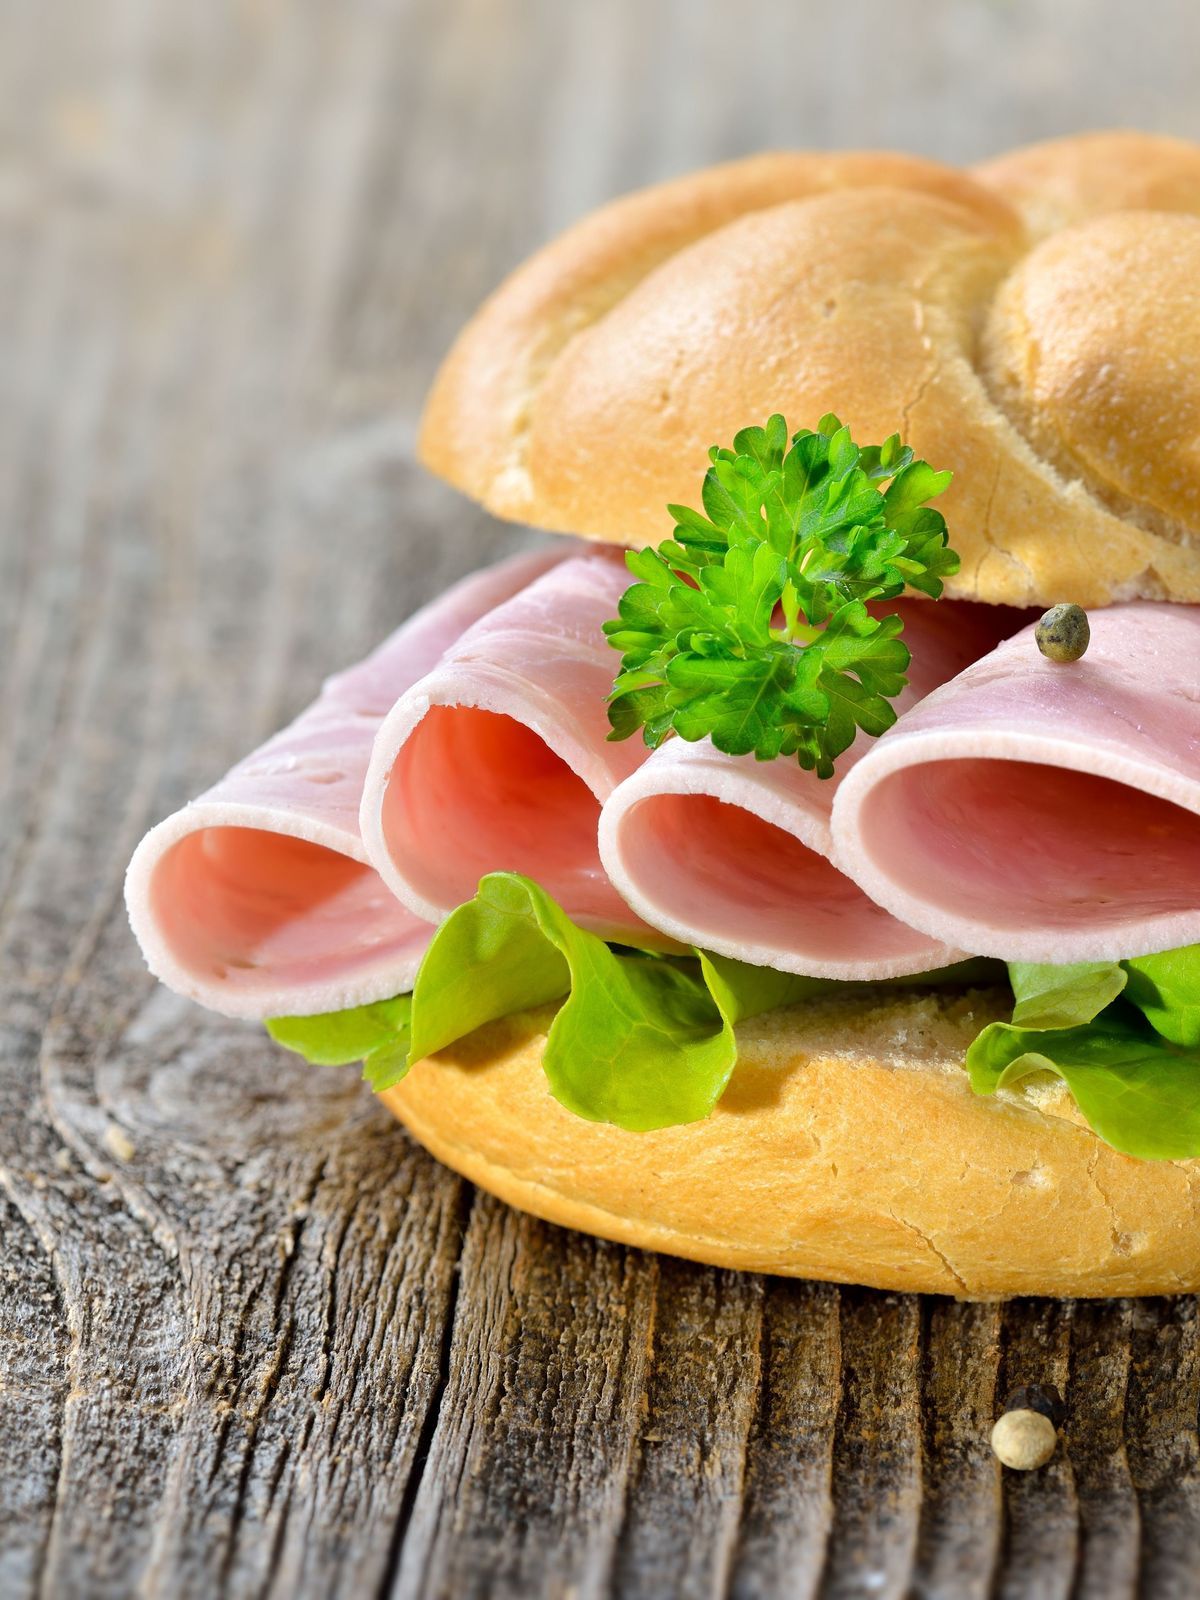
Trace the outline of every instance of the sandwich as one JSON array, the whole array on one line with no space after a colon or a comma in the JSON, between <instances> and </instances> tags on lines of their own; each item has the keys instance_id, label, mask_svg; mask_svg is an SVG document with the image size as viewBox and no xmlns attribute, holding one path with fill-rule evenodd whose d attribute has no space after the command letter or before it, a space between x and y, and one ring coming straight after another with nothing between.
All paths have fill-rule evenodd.
<instances>
[{"instance_id":1,"label":"sandwich","mask_svg":"<svg viewBox=\"0 0 1200 1600\"><path fill-rule=\"evenodd\" d=\"M498 516L557 536L461 581L325 687L307 712L141 841L127 871L128 915L152 973L202 1006L264 1024L277 1044L316 1065L360 1064L365 1082L437 1158L516 1207L597 1235L728 1267L959 1296L1156 1294L1200 1289L1200 241L1200 147L1125 132L1072 138L1017 151L968 172L894 153L767 154L682 178L607 206L534 255L476 313L437 374L419 436L424 463Z\"/></svg>"}]
</instances>

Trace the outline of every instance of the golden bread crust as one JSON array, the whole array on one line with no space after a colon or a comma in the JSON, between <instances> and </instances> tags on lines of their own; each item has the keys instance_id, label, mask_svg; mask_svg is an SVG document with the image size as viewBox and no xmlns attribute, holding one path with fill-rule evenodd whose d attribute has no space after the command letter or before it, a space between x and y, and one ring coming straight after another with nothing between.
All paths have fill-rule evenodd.
<instances>
[{"instance_id":1,"label":"golden bread crust","mask_svg":"<svg viewBox=\"0 0 1200 1600\"><path fill-rule=\"evenodd\" d=\"M552 1008L493 1025L414 1068L383 1100L437 1158L507 1202L555 1223L715 1265L970 1299L992 1299L1021 1294L1095 1296L1190 1292L1200 1288L1200 1162L1140 1162L1116 1153L1081 1124L1070 1097L1050 1087L1036 1106L1016 1096L976 1098L959 1063L978 1026L1004 1008L999 994L932 995L891 991L873 1003L833 998L770 1014L739 1028L739 1063L726 1095L706 1122L648 1133L630 1133L569 1114L551 1097L539 1063Z\"/></svg>"},{"instance_id":2,"label":"golden bread crust","mask_svg":"<svg viewBox=\"0 0 1200 1600\"><path fill-rule=\"evenodd\" d=\"M435 379L422 422L420 449L425 464L500 515L537 521L537 491L530 482L524 449L539 387L571 339L604 317L663 261L739 217L787 201L842 189L884 184L943 196L992 219L999 229L1013 224L1007 204L951 167L893 152L770 152L701 171L621 198L588 215L508 277L461 334Z\"/></svg>"},{"instance_id":3,"label":"golden bread crust","mask_svg":"<svg viewBox=\"0 0 1200 1600\"><path fill-rule=\"evenodd\" d=\"M779 409L798 427L833 409L865 440L899 430L921 455L957 474L943 504L963 566L949 593L992 602L1101 604L1140 596L1200 601L1200 466L1192 406L1200 353L1200 299L1191 288L1200 210L1200 148L1144 135L1103 135L1037 146L968 173L891 154L765 156L700 173L608 206L538 253L502 286L461 335L435 382L421 432L425 462L500 515L616 543L657 542L669 532L667 502L696 503L708 446Z\"/></svg>"},{"instance_id":4,"label":"golden bread crust","mask_svg":"<svg viewBox=\"0 0 1200 1600\"><path fill-rule=\"evenodd\" d=\"M1070 136L1025 147L976 166L972 176L1003 196L1021 213L1032 236L1038 238L1107 213L1128 210L1170 211L1200 214L1200 147L1181 139L1124 129Z\"/></svg>"},{"instance_id":5,"label":"golden bread crust","mask_svg":"<svg viewBox=\"0 0 1200 1600\"><path fill-rule=\"evenodd\" d=\"M1200 523L1200 345L1181 348L1180 324L1200 308L1200 216L1160 211L1126 211L1098 217L1053 234L1025 257L995 297L984 336L982 366L994 392L1023 433L1063 477L1084 477L1098 500L1126 520L1156 530L1179 545Z\"/></svg>"}]
</instances>

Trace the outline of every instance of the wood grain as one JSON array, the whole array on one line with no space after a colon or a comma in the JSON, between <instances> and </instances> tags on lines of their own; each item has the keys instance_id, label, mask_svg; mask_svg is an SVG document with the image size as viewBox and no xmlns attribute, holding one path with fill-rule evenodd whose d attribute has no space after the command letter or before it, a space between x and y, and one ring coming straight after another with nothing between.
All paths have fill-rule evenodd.
<instances>
[{"instance_id":1,"label":"wood grain","mask_svg":"<svg viewBox=\"0 0 1200 1600\"><path fill-rule=\"evenodd\" d=\"M710 1272L547 1228L476 1194L414 1147L346 1073L290 1066L254 1030L202 1015L154 987L142 969L119 906L122 868L138 835L309 700L318 682L454 577L520 541L420 474L411 456L420 398L453 331L505 268L569 218L623 188L764 145L889 143L961 160L1083 124L1128 122L1200 136L1195 7L1164 1L1130 53L1116 0L931 0L919 13L876 0L838 12L768 0L733 9L709 0L205 0L0 1L0 1593L6 1597L503 1596L1189 1596L1200 1556L1200 1330L1194 1301L973 1307ZM985 1440L999 1397L1028 1379L1057 1382L1069 1401L1062 1450L1036 1479L1001 1474Z\"/></svg>"}]
</instances>

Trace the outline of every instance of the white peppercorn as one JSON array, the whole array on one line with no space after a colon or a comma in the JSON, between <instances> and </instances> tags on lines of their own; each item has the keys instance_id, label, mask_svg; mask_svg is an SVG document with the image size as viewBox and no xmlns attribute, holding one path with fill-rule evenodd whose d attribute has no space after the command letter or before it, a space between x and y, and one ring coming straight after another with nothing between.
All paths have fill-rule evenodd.
<instances>
[{"instance_id":1,"label":"white peppercorn","mask_svg":"<svg viewBox=\"0 0 1200 1600\"><path fill-rule=\"evenodd\" d=\"M1057 1446L1057 1432L1052 1421L1040 1412L1030 1409L1018 1409L1003 1413L994 1425L991 1435L991 1448L1003 1465L1015 1470L1024 1471L1033 1470L1044 1466L1054 1454Z\"/></svg>"}]
</instances>

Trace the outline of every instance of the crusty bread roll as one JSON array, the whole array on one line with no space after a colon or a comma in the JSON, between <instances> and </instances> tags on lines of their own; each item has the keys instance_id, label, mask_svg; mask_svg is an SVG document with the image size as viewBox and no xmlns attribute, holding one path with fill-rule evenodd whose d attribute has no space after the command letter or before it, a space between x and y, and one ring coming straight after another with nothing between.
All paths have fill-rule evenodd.
<instances>
[{"instance_id":1,"label":"crusty bread roll","mask_svg":"<svg viewBox=\"0 0 1200 1600\"><path fill-rule=\"evenodd\" d=\"M539 1063L552 1008L496 1023L415 1068L382 1098L435 1157L508 1202L548 1220L620 1241L723 1266L979 1300L1026 1294L1082 1296L1171 1293L1200 1289L1200 1161L1143 1162L1118 1154L1082 1124L1070 1096L1051 1083L1031 1096L975 1097L960 1062L979 1026L1004 1014L1010 997L998 991L925 993L881 989L876 1002L831 997L767 1015L739 1027L739 1062L726 1094L707 1121L645 1134L581 1120L552 1099Z\"/></svg>"},{"instance_id":2,"label":"crusty bread roll","mask_svg":"<svg viewBox=\"0 0 1200 1600\"><path fill-rule=\"evenodd\" d=\"M985 164L974 175L896 154L769 155L713 169L608 205L538 253L496 292L462 334L438 376L422 423L421 452L428 465L502 516L623 544L656 543L671 532L666 502L696 504L708 446L777 410L800 427L835 409L864 443L899 430L921 455L957 474L942 504L963 564L948 593L995 603L1097 605L1135 597L1200 601L1200 162L1200 147L1139 134L1108 134L1056 141Z\"/></svg>"}]
</instances>

